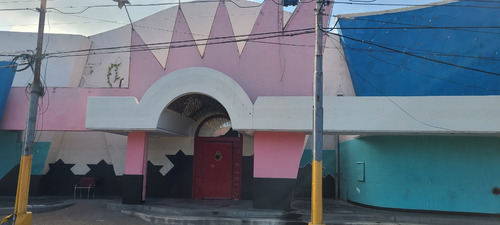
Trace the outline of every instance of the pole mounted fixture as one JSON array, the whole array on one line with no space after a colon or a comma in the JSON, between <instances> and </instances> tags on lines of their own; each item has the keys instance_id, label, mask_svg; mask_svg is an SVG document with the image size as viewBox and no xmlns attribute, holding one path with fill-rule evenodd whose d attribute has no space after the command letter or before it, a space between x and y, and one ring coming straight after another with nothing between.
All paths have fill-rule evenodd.
<instances>
[{"instance_id":1,"label":"pole mounted fixture","mask_svg":"<svg viewBox=\"0 0 500 225\"><path fill-rule=\"evenodd\" d=\"M119 10L120 9L122 9L122 7L125 7L126 12L131 26L133 31L134 29L133 23L132 21L126 5L127 4L131 5L129 4L131 3L127 0L113 0L113 1L118 3Z\"/></svg>"},{"instance_id":2,"label":"pole mounted fixture","mask_svg":"<svg viewBox=\"0 0 500 225\"><path fill-rule=\"evenodd\" d=\"M125 4L129 4L131 3L127 0L113 0L113 1L118 3L118 7L121 9L124 5L125 7Z\"/></svg>"}]
</instances>

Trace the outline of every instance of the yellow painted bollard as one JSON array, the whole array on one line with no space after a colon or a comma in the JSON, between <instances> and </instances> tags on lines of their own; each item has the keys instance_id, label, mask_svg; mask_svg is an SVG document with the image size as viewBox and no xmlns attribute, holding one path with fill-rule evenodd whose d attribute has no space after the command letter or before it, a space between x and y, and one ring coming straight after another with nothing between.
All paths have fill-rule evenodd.
<instances>
[{"instance_id":1,"label":"yellow painted bollard","mask_svg":"<svg viewBox=\"0 0 500 225\"><path fill-rule=\"evenodd\" d=\"M307 223L310 225L323 225L323 214L322 191L322 161L319 161L313 160L312 167L312 184L311 207L311 222Z\"/></svg>"},{"instance_id":2,"label":"yellow painted bollard","mask_svg":"<svg viewBox=\"0 0 500 225\"><path fill-rule=\"evenodd\" d=\"M17 191L14 211L15 219L15 225L32 225L32 213L27 211L28 198L29 194L29 187L31 172L32 160L33 156L32 154L28 156L22 156L21 158L20 171L18 181Z\"/></svg>"}]
</instances>

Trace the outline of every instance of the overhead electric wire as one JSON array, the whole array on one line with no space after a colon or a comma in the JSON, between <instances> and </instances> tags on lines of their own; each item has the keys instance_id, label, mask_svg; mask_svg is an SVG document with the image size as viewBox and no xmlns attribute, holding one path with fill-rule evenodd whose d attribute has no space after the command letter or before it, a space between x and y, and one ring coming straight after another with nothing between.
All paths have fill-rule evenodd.
<instances>
[{"instance_id":1,"label":"overhead electric wire","mask_svg":"<svg viewBox=\"0 0 500 225\"><path fill-rule=\"evenodd\" d=\"M16 4L17 3L28 3L26 2L38 3L41 1L39 0L22 0L24 1L18 0L13 0L11 1L0 1L0 4L8 3L6 4L11 3L12 5L12 3ZM58 1L62 1L60 0L46 0L49 2Z\"/></svg>"},{"instance_id":2,"label":"overhead electric wire","mask_svg":"<svg viewBox=\"0 0 500 225\"><path fill-rule=\"evenodd\" d=\"M434 56L447 57L466 58L496 61L500 62L500 58L491 57L475 56L462 55L452 54L448 54L437 52L430 51L426 50L420 50L424 52L420 52L404 51L410 53L422 55ZM391 50L387 50L369 49L363 49L359 48L349 47L349 49L350 49L361 52L374 52L391 53L400 54ZM409 48L407 49L411 49L418 50L420 49ZM383 44L386 45L390 45L388 44Z\"/></svg>"},{"instance_id":3,"label":"overhead electric wire","mask_svg":"<svg viewBox=\"0 0 500 225\"><path fill-rule=\"evenodd\" d=\"M500 89L498 89L486 88L466 83L462 83L455 81L423 73L419 71L400 65L390 62L391 61L381 59L377 57L372 54L369 54L365 51L355 48L348 47L346 46L345 48L353 50L370 57L376 60L381 62L398 68L398 70L400 69L404 69L412 72L421 76L427 77L433 79L439 80L445 82L470 88L486 90L491 91L495 91L500 92ZM332 38L329 35L328 38Z\"/></svg>"},{"instance_id":4,"label":"overhead electric wire","mask_svg":"<svg viewBox=\"0 0 500 225\"><path fill-rule=\"evenodd\" d=\"M449 131L459 133L466 133L464 132L451 129L440 126L434 125L426 122L419 119L415 116L410 113L397 103L390 97L388 96L379 89L373 84L364 77L361 73L357 71L355 67L351 67L361 79L365 82L384 97L389 101L401 111L410 118L415 121L426 126L434 128L441 130ZM350 63L349 62L347 58L343 52L334 44L334 45L346 62L348 64ZM329 37L328 34L327 37Z\"/></svg>"},{"instance_id":5,"label":"overhead electric wire","mask_svg":"<svg viewBox=\"0 0 500 225\"><path fill-rule=\"evenodd\" d=\"M414 24L404 23L392 21L385 21L363 18L359 17L351 18L342 17L338 17L339 19L354 20L358 20L372 22L386 24L390 24L401 25L404 27L398 27L395 29L448 29L455 30L472 32L481 33L496 34L500 34L499 32L494 32L478 30L463 30L466 29L496 29L500 28L500 26L430 26L418 24ZM378 29L394 29L391 27L381 27L379 28L375 28ZM357 29L355 28L351 28L347 27L347 28L340 27L335 29ZM370 29L374 28L360 27L362 28L356 28L359 29Z\"/></svg>"},{"instance_id":6,"label":"overhead electric wire","mask_svg":"<svg viewBox=\"0 0 500 225\"><path fill-rule=\"evenodd\" d=\"M33 11L37 12L36 8L8 8L4 9L0 9L0 11Z\"/></svg>"},{"instance_id":7,"label":"overhead electric wire","mask_svg":"<svg viewBox=\"0 0 500 225\"><path fill-rule=\"evenodd\" d=\"M428 3L430 4L415 4L395 3L376 3L372 2L366 3L362 2L340 1L335 1L335 4L359 5L372 6L384 6L405 7L427 7L436 6L445 7L474 8L495 9L500 9L500 6L496 7L489 6L469 5L444 4ZM493 2L491 3L495 3L497 2Z\"/></svg>"},{"instance_id":8,"label":"overhead electric wire","mask_svg":"<svg viewBox=\"0 0 500 225\"><path fill-rule=\"evenodd\" d=\"M384 49L407 55L417 58L442 64L455 67L464 69L477 72L498 76L500 76L500 73L473 68L459 65L457 64L452 63L434 59L422 56L412 53L388 47L383 45L377 44L373 42L355 38L339 34L333 33L328 33L330 34L338 36L347 39L358 42L374 46Z\"/></svg>"},{"instance_id":9,"label":"overhead electric wire","mask_svg":"<svg viewBox=\"0 0 500 225\"><path fill-rule=\"evenodd\" d=\"M425 26L410 24L406 24L388 21L377 21L375 22L400 24L401 25L406 25L402 27L389 27L385 28L375 27L351 28L348 27L340 29L482 29L500 28L500 27L496 26L481 27L477 26L465 27L441 26L440 27L430 26ZM61 7L57 8L48 8L49 12L51 10L63 14L74 15L83 13L87 10L92 8L115 7L117 6L109 3L104 5L81 6L75 7L76 6L63 7L61 8L79 8L84 7L84 9L76 12L66 12L60 9ZM138 4L130 5L130 7L141 7L162 6L169 5L188 4L192 4L210 2L219 2L219 0L206 0L204 1L193 1L178 3L180 2L154 3L142 4ZM230 0L228 1L234 4L238 7L243 8L260 7L264 2L257 4L254 6L240 6L235 2ZM109 20L96 19L82 16L82 18L97 20L103 22L107 22L111 23L122 24L118 22ZM15 9L0 9L0 11L13 10L27 10L36 11L36 9L24 8L19 8ZM388 3L385 5L391 5L406 6L411 4L398 4ZM489 33L485 31L472 30L472 32L480 32ZM346 2L338 1L334 1L335 4L339 3L341 4ZM356 18L354 19L361 20L365 20L369 21L370 19ZM359 2L348 2L355 4ZM448 6L446 4L438 6ZM486 1L488 2L497 3L492 1ZM331 29L338 29L340 28L328 28ZM492 32L495 34L500 34L500 33ZM467 1L470 2L476 2L474 1ZM413 26L411 27L405 27L407 26ZM418 28L412 28L414 27L420 27ZM362 3L365 4L370 4L368 3ZM410 5L413 6L418 6L416 5ZM374 20L370 20L374 22ZM426 4L422 5L425 6Z\"/></svg>"},{"instance_id":10,"label":"overhead electric wire","mask_svg":"<svg viewBox=\"0 0 500 225\"><path fill-rule=\"evenodd\" d=\"M83 56L99 54L106 54L126 52L144 51L157 50L171 48L177 48L198 46L197 41L209 41L204 45L209 45L229 43L267 39L271 38L289 36L296 36L315 32L313 28L304 28L306 29L301 29L285 31L269 32L245 35L237 35L221 37L217 37L202 39L194 39L171 42L163 42L147 44L133 45L109 47L93 49L87 49L49 53L47 57L58 58L77 56ZM216 41L221 40L218 42L208 42L211 41ZM236 38L243 38L244 39L238 39ZM226 40L231 39L233 40Z\"/></svg>"},{"instance_id":11,"label":"overhead electric wire","mask_svg":"<svg viewBox=\"0 0 500 225\"><path fill-rule=\"evenodd\" d=\"M182 41L177 43L156 43L144 45L148 50L160 49L164 48L175 47L176 46L166 46L168 47L162 46L153 48L152 46L157 45L168 45L181 43L185 42L196 41L194 42L201 41L207 41L210 39L199 39ZM110 50L118 48L136 48L141 46L123 46L119 47L115 47L98 49L89 49L66 52L67 54L80 52L99 51ZM437 27L427 26L418 28L425 29L438 29L457 28L461 27ZM452 55L441 53L432 52L431 54L436 55L442 56L465 57L474 57L472 56L464 56ZM395 28L389 28L392 29L418 29L415 27L397 27ZM280 44L278 43L274 43L262 41L252 40L248 40L258 42L270 44ZM50 57L58 57L57 54L61 54L64 52L59 52L57 53L52 53ZM419 54L421 55L426 53L409 52L405 52L408 54ZM381 28L375 28L368 27L364 28L356 28L359 29L383 29ZM242 35L238 36L232 36L233 38L242 37L250 37L247 35ZM177 3L158 3L162 5L167 4L179 4ZM283 45L288 45L301 46L296 44L289 44L283 43ZM395 52L393 48L389 48L388 51ZM110 21L100 20L106 22L110 22L119 23L115 21ZM232 37L220 37L226 39ZM256 35L265 35L263 34L253 34ZM349 28L340 28L343 29L351 29ZM142 4L145 5L152 5L150 4ZM190 1L185 3L191 3ZM472 28L471 26L466 28ZM490 60L496 60L495 58ZM417 25L411 25L414 26L419 26ZM238 40L241 41L246 41L244 40ZM388 22L380 21L386 23ZM480 26L476 28L481 28ZM338 27L334 29L339 29ZM115 7L115 5L112 6ZM175 31L170 31L173 32ZM191 34L194 35L196 34Z\"/></svg>"},{"instance_id":12,"label":"overhead electric wire","mask_svg":"<svg viewBox=\"0 0 500 225\"><path fill-rule=\"evenodd\" d=\"M124 46L118 46L95 49L84 49L71 51L57 52L50 53L50 57L60 57L61 54L71 54L85 52L88 54L103 54L108 52L99 53L99 51L126 49L138 49L144 46L145 50L156 50L170 48L175 48L180 46L169 46L172 45L190 42L207 41L212 40L236 38L265 35L287 32L294 32L308 30L314 28L305 28L307 29L302 29L279 32L271 32L247 35L241 35L211 38L195 39L172 42L167 42L153 43L142 45L138 45L132 46L128 45ZM427 50L405 47L403 48L415 51L409 51L405 50L404 52L409 54L448 57L470 58L495 61L500 61L500 59L492 57L472 56L465 55L449 54ZM266 41L262 41L262 39L270 38L280 36L279 34L275 36L265 37L259 40L255 38L250 38L236 41L234 42L245 41L249 41L258 43L283 45L301 47L313 47L313 45L287 43L281 42L281 43ZM375 44L387 47L382 49L356 49L351 47L351 49L362 51L370 51L391 53L401 53L387 46L400 47L404 46L400 46L386 43L372 43ZM0 56L7 57L13 57L18 56L13 54L0 54ZM233 41L223 42L216 44L228 43ZM295 34L285 35L286 36L292 36ZM119 51L109 52L110 53L115 53ZM77 56L84 56L82 53ZM118 52L127 52L128 50ZM87 53L92 51L94 53ZM169 45L167 46L161 46L163 45Z\"/></svg>"},{"instance_id":13,"label":"overhead electric wire","mask_svg":"<svg viewBox=\"0 0 500 225\"><path fill-rule=\"evenodd\" d=\"M376 1L371 2L357 1L331 1L337 4L359 5L374 6L382 6L405 7L414 7L419 6L423 7L428 6L453 7L477 8L496 9L500 9L500 6L492 6L470 5L441 4L435 4L440 2L439 1L431 3L425 4L418 4L396 3L376 3ZM117 7L113 4L106 4L104 5L81 6L75 7L76 6L60 7L56 8L52 7L47 9L55 10L61 13L66 14L78 14L82 13L91 8L98 8ZM146 7L157 6L176 5L180 3L178 2L167 2L165 3L157 3L137 4L133 4L129 7ZM182 4L193 4L211 2L219 2L219 0L206 0L202 1L192 1L180 2ZM65 12L61 10L63 8L84 8L83 10L76 12ZM264 3L265 1L261 3L254 6L242 6L233 1L229 0L228 1L241 8L247 8L258 7ZM35 10L35 8L31 9L27 8L11 8L9 9L0 9L0 11L6 11L29 10ZM474 1L466 1L466 2L489 3L500 3L500 2L496 1L483 1L478 0ZM280 4L275 1L276 0L271 0L276 4ZM310 0L305 3L312 1L314 0Z\"/></svg>"},{"instance_id":14,"label":"overhead electric wire","mask_svg":"<svg viewBox=\"0 0 500 225\"><path fill-rule=\"evenodd\" d=\"M407 52L412 53L412 54L425 55L433 56L448 57L469 58L485 60L498 61L500 61L500 57L492 57L476 56L462 55L445 53L426 49L416 48L405 46L398 45L391 43L372 42L374 43L386 46L390 46L400 48L404 48L406 53ZM386 50L368 49L359 49L357 50L365 51L386 52L386 53L391 52L395 53L393 52L395 51L384 49ZM414 50L412 51L406 51L408 50ZM355 48L351 47L349 47L353 49Z\"/></svg>"},{"instance_id":15,"label":"overhead electric wire","mask_svg":"<svg viewBox=\"0 0 500 225\"><path fill-rule=\"evenodd\" d=\"M226 0L229 2L230 2L236 6L240 8L252 8L259 7L263 5L265 1L263 1L260 3L256 5L252 6L241 6L239 5L235 2L231 0Z\"/></svg>"},{"instance_id":16,"label":"overhead electric wire","mask_svg":"<svg viewBox=\"0 0 500 225\"><path fill-rule=\"evenodd\" d=\"M334 27L330 28L323 28L326 29L349 30L395 30L426 29L499 29L500 27L500 26L426 26L422 25L420 26L416 25L414 26L394 27L344 27L338 28ZM475 32L477 31L472 31Z\"/></svg>"},{"instance_id":17,"label":"overhead electric wire","mask_svg":"<svg viewBox=\"0 0 500 225\"><path fill-rule=\"evenodd\" d=\"M81 14L90 9L95 8L113 8L117 6L114 4L105 4L101 5L81 6L75 6L55 7L51 7L47 8L48 11L53 10L58 12L62 14ZM132 4L128 7L146 7L163 6L167 6L183 4L195 4L211 2L216 3L221 2L218 0L205 0L201 1L196 1L174 2L157 3L139 4ZM236 6L240 8L250 8L259 7L265 2L259 3L255 2L257 5L243 6L234 1L228 0L225 2L230 2ZM0 11L8 11L29 10L37 10L34 8L9 8L7 9L0 9ZM78 8L83 8L82 10L74 12L69 12L61 10L63 9L76 9Z\"/></svg>"}]
</instances>

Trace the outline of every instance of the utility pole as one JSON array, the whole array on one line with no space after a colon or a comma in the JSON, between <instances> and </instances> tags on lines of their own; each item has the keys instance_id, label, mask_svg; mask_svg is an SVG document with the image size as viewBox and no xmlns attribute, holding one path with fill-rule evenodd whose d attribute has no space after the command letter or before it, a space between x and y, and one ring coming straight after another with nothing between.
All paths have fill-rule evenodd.
<instances>
[{"instance_id":1,"label":"utility pole","mask_svg":"<svg viewBox=\"0 0 500 225\"><path fill-rule=\"evenodd\" d=\"M315 56L314 91L315 89L313 108L313 131L312 174L311 214L311 221L308 225L319 225L323 224L323 210L322 187L322 162L323 140L323 60L323 33L322 29L323 25L323 15L325 0L317 0L316 5L316 22L315 31L316 37L315 52Z\"/></svg>"},{"instance_id":2,"label":"utility pole","mask_svg":"<svg viewBox=\"0 0 500 225\"><path fill-rule=\"evenodd\" d=\"M43 96L43 89L41 85L40 78L42 55L42 51L44 30L44 26L46 10L46 4L47 0L41 0L41 5L39 11L39 24L37 42L35 67L33 83L31 84L30 95L29 110L28 114L24 140L24 144L21 158L19 174L13 219L13 224L18 225L30 225L32 222L32 213L27 211L27 207L29 192L29 188L31 172L35 135L36 124L38 108L38 101L40 96Z\"/></svg>"}]
</instances>

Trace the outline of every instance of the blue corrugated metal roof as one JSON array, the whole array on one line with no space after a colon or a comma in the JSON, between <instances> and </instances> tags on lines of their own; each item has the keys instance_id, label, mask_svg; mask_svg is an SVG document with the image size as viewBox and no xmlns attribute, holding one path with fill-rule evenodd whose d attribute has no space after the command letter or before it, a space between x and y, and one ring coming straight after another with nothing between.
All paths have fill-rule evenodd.
<instances>
[{"instance_id":1,"label":"blue corrugated metal roof","mask_svg":"<svg viewBox=\"0 0 500 225\"><path fill-rule=\"evenodd\" d=\"M500 15L497 2L456 1L451 3L406 11L389 12L374 15L356 16L352 18L339 19L344 50L356 94L362 96L381 96L385 95L396 96L455 95L500 95Z\"/></svg>"},{"instance_id":2,"label":"blue corrugated metal roof","mask_svg":"<svg viewBox=\"0 0 500 225\"><path fill-rule=\"evenodd\" d=\"M15 73L15 68L9 68L10 62L8 62L0 61L0 123L2 120L3 114L9 93L11 88Z\"/></svg>"}]
</instances>

